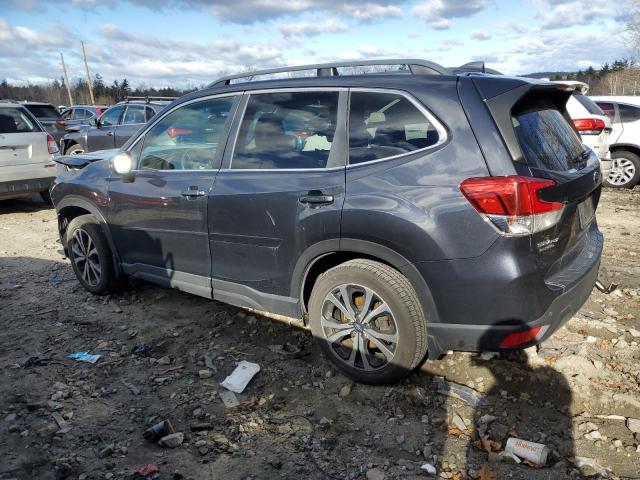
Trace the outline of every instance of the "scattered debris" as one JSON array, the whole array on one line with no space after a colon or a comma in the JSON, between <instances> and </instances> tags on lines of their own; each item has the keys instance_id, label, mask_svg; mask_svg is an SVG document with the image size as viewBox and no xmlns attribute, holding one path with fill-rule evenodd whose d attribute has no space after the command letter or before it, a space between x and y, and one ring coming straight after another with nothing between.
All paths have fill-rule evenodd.
<instances>
[{"instance_id":1,"label":"scattered debris","mask_svg":"<svg viewBox=\"0 0 640 480\"><path fill-rule=\"evenodd\" d=\"M124 380L122 380L123 385L128 388L133 395L138 395L141 393L140 389L133 384L131 383L129 383Z\"/></svg>"},{"instance_id":2,"label":"scattered debris","mask_svg":"<svg viewBox=\"0 0 640 480\"><path fill-rule=\"evenodd\" d=\"M184 434L181 432L177 432L165 436L160 439L159 444L166 447L171 449L179 447L184 441Z\"/></svg>"},{"instance_id":3,"label":"scattered debris","mask_svg":"<svg viewBox=\"0 0 640 480\"><path fill-rule=\"evenodd\" d=\"M350 384L346 384L342 386L339 392L339 396L342 398L344 398L350 395L351 391L352 388Z\"/></svg>"},{"instance_id":4,"label":"scattered debris","mask_svg":"<svg viewBox=\"0 0 640 480\"><path fill-rule=\"evenodd\" d=\"M475 390L467 386L447 381L442 377L435 377L433 384L436 392L440 394L456 398L461 400L473 407L483 406L487 406L491 404L489 399Z\"/></svg>"},{"instance_id":5,"label":"scattered debris","mask_svg":"<svg viewBox=\"0 0 640 480\"><path fill-rule=\"evenodd\" d=\"M148 441L154 442L161 438L165 436L176 432L170 420L165 420L155 424L147 429L143 434L143 438Z\"/></svg>"},{"instance_id":6,"label":"scattered debris","mask_svg":"<svg viewBox=\"0 0 640 480\"><path fill-rule=\"evenodd\" d=\"M211 378L213 374L211 370L207 369L200 369L198 373L200 379L207 379Z\"/></svg>"},{"instance_id":7,"label":"scattered debris","mask_svg":"<svg viewBox=\"0 0 640 480\"><path fill-rule=\"evenodd\" d=\"M428 474L433 476L436 475L437 471L435 467L431 464L427 463L421 466L421 469L427 472Z\"/></svg>"},{"instance_id":8,"label":"scattered debris","mask_svg":"<svg viewBox=\"0 0 640 480\"><path fill-rule=\"evenodd\" d=\"M601 477L608 478L611 471L611 469L600 464L597 459L593 458L576 456L572 460L575 466L581 469L589 468L592 469L593 473L600 475Z\"/></svg>"},{"instance_id":9,"label":"scattered debris","mask_svg":"<svg viewBox=\"0 0 640 480\"><path fill-rule=\"evenodd\" d=\"M43 358L35 356L28 358L23 364L22 367L27 369L42 366L47 365L53 360L50 358Z\"/></svg>"},{"instance_id":10,"label":"scattered debris","mask_svg":"<svg viewBox=\"0 0 640 480\"><path fill-rule=\"evenodd\" d=\"M205 365L207 368L208 369L214 372L218 371L217 370L213 362L213 361L212 357L205 353L203 356L204 358Z\"/></svg>"},{"instance_id":11,"label":"scattered debris","mask_svg":"<svg viewBox=\"0 0 640 480\"><path fill-rule=\"evenodd\" d=\"M626 421L626 425L629 430L634 433L639 433L640 435L640 419L630 418L629 417Z\"/></svg>"},{"instance_id":12,"label":"scattered debris","mask_svg":"<svg viewBox=\"0 0 640 480\"><path fill-rule=\"evenodd\" d=\"M536 466L542 466L546 464L549 451L548 447L545 445L511 437L506 441L504 453L514 455L522 459L527 460Z\"/></svg>"},{"instance_id":13,"label":"scattered debris","mask_svg":"<svg viewBox=\"0 0 640 480\"><path fill-rule=\"evenodd\" d=\"M242 360L237 366L231 375L227 376L225 380L220 385L230 391L237 393L242 393L252 378L260 371L260 367L258 364Z\"/></svg>"},{"instance_id":14,"label":"scattered debris","mask_svg":"<svg viewBox=\"0 0 640 480\"><path fill-rule=\"evenodd\" d=\"M135 480L144 479L148 480L157 478L157 476L160 472L160 470L155 464L149 464L142 467L138 468L134 471L134 476L129 480Z\"/></svg>"},{"instance_id":15,"label":"scattered debris","mask_svg":"<svg viewBox=\"0 0 640 480\"><path fill-rule=\"evenodd\" d=\"M241 405L233 391L225 390L220 390L219 395L223 402L226 408L233 408Z\"/></svg>"},{"instance_id":16,"label":"scattered debris","mask_svg":"<svg viewBox=\"0 0 640 480\"><path fill-rule=\"evenodd\" d=\"M85 351L81 352L77 352L67 355L67 359L68 358L74 359L82 362L86 362L94 364L102 357L98 354L91 354Z\"/></svg>"}]
</instances>

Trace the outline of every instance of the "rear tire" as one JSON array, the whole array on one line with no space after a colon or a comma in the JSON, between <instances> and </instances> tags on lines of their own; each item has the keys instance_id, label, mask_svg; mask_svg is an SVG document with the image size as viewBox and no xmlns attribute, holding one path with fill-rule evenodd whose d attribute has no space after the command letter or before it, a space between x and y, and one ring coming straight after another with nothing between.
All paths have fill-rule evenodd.
<instances>
[{"instance_id":1,"label":"rear tire","mask_svg":"<svg viewBox=\"0 0 640 480\"><path fill-rule=\"evenodd\" d=\"M609 175L604 181L605 186L616 188L632 188L637 185L640 179L640 157L634 153L624 150L617 150L612 153L612 169Z\"/></svg>"},{"instance_id":2,"label":"rear tire","mask_svg":"<svg viewBox=\"0 0 640 480\"><path fill-rule=\"evenodd\" d=\"M116 286L116 282L111 251L105 236L97 220L91 215L83 215L73 219L67 228L65 236L65 242L74 272L78 280L85 289L94 294L105 294Z\"/></svg>"},{"instance_id":3,"label":"rear tire","mask_svg":"<svg viewBox=\"0 0 640 480\"><path fill-rule=\"evenodd\" d=\"M84 153L84 149L78 144L74 144L66 149L65 151L65 155L76 155Z\"/></svg>"},{"instance_id":4,"label":"rear tire","mask_svg":"<svg viewBox=\"0 0 640 480\"><path fill-rule=\"evenodd\" d=\"M386 384L400 380L418 366L425 357L427 349L426 334L426 319L414 289L406 277L387 265L367 259L357 259L343 263L319 276L312 290L309 305L309 314L311 330L320 347L337 369L355 381L372 384Z\"/></svg>"}]
</instances>

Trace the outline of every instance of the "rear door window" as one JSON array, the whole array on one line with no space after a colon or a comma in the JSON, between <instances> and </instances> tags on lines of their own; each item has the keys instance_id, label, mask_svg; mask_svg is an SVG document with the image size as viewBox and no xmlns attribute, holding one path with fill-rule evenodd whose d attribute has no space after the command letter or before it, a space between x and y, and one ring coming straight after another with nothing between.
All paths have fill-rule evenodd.
<instances>
[{"instance_id":1,"label":"rear door window","mask_svg":"<svg viewBox=\"0 0 640 480\"><path fill-rule=\"evenodd\" d=\"M515 112L512 116L512 123L525 160L532 167L556 171L564 171L576 168L581 168L586 165L587 158L584 145L576 132L559 111L542 100L535 105L524 111Z\"/></svg>"},{"instance_id":2,"label":"rear door window","mask_svg":"<svg viewBox=\"0 0 640 480\"><path fill-rule=\"evenodd\" d=\"M142 105L128 105L124 116L122 122L123 125L136 124L142 124L146 122L145 115L145 107Z\"/></svg>"},{"instance_id":3,"label":"rear door window","mask_svg":"<svg viewBox=\"0 0 640 480\"><path fill-rule=\"evenodd\" d=\"M634 122L640 120L640 108L634 106L623 104L618 104L619 111L622 124L623 123L627 123Z\"/></svg>"},{"instance_id":4,"label":"rear door window","mask_svg":"<svg viewBox=\"0 0 640 480\"><path fill-rule=\"evenodd\" d=\"M121 106L117 106L109 109L100 117L100 124L106 126L111 126L118 125L121 115L124 109L125 108Z\"/></svg>"},{"instance_id":5,"label":"rear door window","mask_svg":"<svg viewBox=\"0 0 640 480\"><path fill-rule=\"evenodd\" d=\"M15 133L24 133L37 132L41 131L37 124L20 108L0 108L0 134Z\"/></svg>"},{"instance_id":6,"label":"rear door window","mask_svg":"<svg viewBox=\"0 0 640 480\"><path fill-rule=\"evenodd\" d=\"M373 92L356 92L351 92L350 103L349 132L349 163L354 164L381 159L411 152L435 145L439 140L438 131L425 115L410 101L402 95L393 93Z\"/></svg>"},{"instance_id":7,"label":"rear door window","mask_svg":"<svg viewBox=\"0 0 640 480\"><path fill-rule=\"evenodd\" d=\"M301 91L267 94L251 94L239 132L231 165L231 169L295 169L326 168L336 127L339 92L323 91Z\"/></svg>"}]
</instances>

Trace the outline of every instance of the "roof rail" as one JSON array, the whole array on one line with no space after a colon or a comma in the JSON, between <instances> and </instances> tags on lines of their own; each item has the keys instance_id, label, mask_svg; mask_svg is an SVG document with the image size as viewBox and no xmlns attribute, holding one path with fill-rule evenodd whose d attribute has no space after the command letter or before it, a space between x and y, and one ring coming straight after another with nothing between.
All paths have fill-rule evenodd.
<instances>
[{"instance_id":1,"label":"roof rail","mask_svg":"<svg viewBox=\"0 0 640 480\"><path fill-rule=\"evenodd\" d=\"M449 68L451 73L457 75L482 74L502 75L502 73L496 70L486 67L484 61L476 61L467 63L459 67L453 67Z\"/></svg>"},{"instance_id":2,"label":"roof rail","mask_svg":"<svg viewBox=\"0 0 640 480\"><path fill-rule=\"evenodd\" d=\"M122 102L117 103L128 103L131 101L138 101L142 100L146 103L150 103L152 101L174 101L177 97L150 96L128 96Z\"/></svg>"},{"instance_id":3,"label":"roof rail","mask_svg":"<svg viewBox=\"0 0 640 480\"><path fill-rule=\"evenodd\" d=\"M316 76L320 77L325 76L337 76L339 67L379 66L386 65L407 65L409 72L414 75L446 75L451 73L448 69L434 62L418 59L382 59L380 60L358 60L304 65L284 67L247 72L222 77L209 84L208 87L221 86L230 84L232 80L241 79L249 79L246 81L252 81L254 77L278 73L284 73L311 70L316 70Z\"/></svg>"}]
</instances>

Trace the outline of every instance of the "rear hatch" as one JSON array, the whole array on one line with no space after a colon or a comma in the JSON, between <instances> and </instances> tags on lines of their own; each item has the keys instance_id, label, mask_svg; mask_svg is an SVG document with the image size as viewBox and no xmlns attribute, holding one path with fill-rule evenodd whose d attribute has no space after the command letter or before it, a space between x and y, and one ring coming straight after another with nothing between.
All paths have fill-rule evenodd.
<instances>
[{"instance_id":1,"label":"rear hatch","mask_svg":"<svg viewBox=\"0 0 640 480\"><path fill-rule=\"evenodd\" d=\"M567 112L566 104L573 91L571 87L559 84L523 81L521 85L485 100L508 149L517 175L536 185L532 193L533 212L537 206L536 201L542 207L539 221L530 232L531 246L539 268L544 274L546 283L552 288L565 288L583 274L585 269L594 262L594 257L602 246L602 237L595 224L595 213L600 197L602 177L597 156L593 151L585 147ZM484 82L489 79L479 78L473 81ZM482 84L478 90L482 93Z\"/></svg>"},{"instance_id":2,"label":"rear hatch","mask_svg":"<svg viewBox=\"0 0 640 480\"><path fill-rule=\"evenodd\" d=\"M42 131L39 126L19 107L17 108L0 108L0 167L4 167L29 164L50 162L51 156L48 151L47 140L47 133Z\"/></svg>"}]
</instances>

